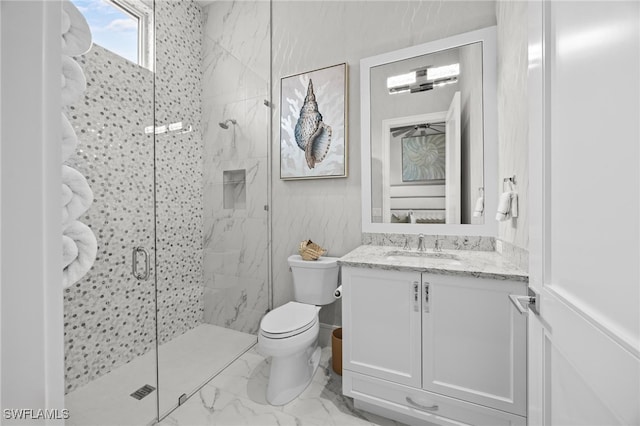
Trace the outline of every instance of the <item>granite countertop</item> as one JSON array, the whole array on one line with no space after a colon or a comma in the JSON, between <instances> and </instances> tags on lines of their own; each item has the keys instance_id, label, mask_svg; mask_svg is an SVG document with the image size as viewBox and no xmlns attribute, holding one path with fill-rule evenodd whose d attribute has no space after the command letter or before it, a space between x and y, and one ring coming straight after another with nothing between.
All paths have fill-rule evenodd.
<instances>
[{"instance_id":1,"label":"granite countertop","mask_svg":"<svg viewBox=\"0 0 640 426\"><path fill-rule=\"evenodd\" d=\"M404 250L400 247L388 246L362 245L339 259L338 264L342 266L346 266L392 270L425 272L438 274L451 275L471 276L475 277L528 282L528 274L507 261L499 253L492 251L460 250L446 250L436 253L431 249L420 253L415 250Z\"/></svg>"}]
</instances>

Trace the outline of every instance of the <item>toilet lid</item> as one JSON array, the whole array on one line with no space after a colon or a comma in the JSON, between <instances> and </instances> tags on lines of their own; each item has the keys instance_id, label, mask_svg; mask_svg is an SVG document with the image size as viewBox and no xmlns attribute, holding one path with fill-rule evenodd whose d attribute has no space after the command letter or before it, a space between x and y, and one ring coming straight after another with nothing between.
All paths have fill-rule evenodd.
<instances>
[{"instance_id":1,"label":"toilet lid","mask_svg":"<svg viewBox=\"0 0 640 426\"><path fill-rule=\"evenodd\" d=\"M261 322L261 330L270 334L277 334L288 333L302 328L308 325L314 321L317 315L317 307L313 305L309 305L295 302L290 302L271 311L264 316Z\"/></svg>"}]
</instances>

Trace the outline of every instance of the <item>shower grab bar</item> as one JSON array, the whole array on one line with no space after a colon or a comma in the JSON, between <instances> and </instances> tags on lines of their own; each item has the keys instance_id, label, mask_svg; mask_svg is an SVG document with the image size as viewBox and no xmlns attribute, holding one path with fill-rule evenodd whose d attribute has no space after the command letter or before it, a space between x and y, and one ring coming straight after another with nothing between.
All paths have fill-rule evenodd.
<instances>
[{"instance_id":1,"label":"shower grab bar","mask_svg":"<svg viewBox=\"0 0 640 426\"><path fill-rule=\"evenodd\" d=\"M148 280L150 273L150 257L148 252L145 248L141 247L134 247L132 254L132 273L134 277L138 280ZM144 263L145 269L141 274L138 270L138 258L140 254L144 254Z\"/></svg>"}]
</instances>

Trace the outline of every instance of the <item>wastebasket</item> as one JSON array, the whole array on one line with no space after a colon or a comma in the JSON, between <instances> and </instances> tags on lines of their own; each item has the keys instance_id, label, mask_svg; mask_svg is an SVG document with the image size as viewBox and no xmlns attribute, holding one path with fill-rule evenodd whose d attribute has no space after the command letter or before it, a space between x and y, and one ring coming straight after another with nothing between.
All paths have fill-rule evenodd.
<instances>
[{"instance_id":1,"label":"wastebasket","mask_svg":"<svg viewBox=\"0 0 640 426\"><path fill-rule=\"evenodd\" d=\"M332 333L332 367L335 373L342 376L342 328L336 328Z\"/></svg>"}]
</instances>

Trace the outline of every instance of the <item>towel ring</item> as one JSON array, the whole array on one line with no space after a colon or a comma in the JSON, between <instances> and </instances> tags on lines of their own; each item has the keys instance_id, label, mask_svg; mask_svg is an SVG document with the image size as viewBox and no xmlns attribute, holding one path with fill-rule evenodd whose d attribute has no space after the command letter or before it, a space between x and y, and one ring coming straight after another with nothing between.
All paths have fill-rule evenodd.
<instances>
[{"instance_id":1,"label":"towel ring","mask_svg":"<svg viewBox=\"0 0 640 426\"><path fill-rule=\"evenodd\" d=\"M513 189L513 187L516 183L516 175L512 175L514 176L504 178L503 181L503 192L505 191L505 187L504 184L509 181L510 189Z\"/></svg>"}]
</instances>

